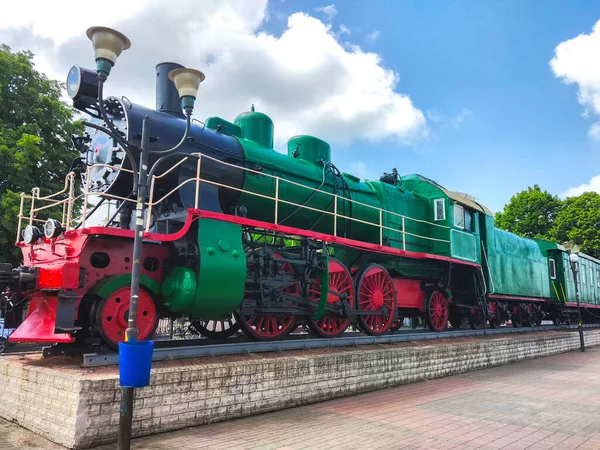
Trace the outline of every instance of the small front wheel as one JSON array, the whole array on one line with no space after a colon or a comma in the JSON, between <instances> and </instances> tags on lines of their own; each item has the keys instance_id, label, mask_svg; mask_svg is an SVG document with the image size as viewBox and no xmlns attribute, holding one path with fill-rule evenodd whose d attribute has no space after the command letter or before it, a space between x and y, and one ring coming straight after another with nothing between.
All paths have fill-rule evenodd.
<instances>
[{"instance_id":1,"label":"small front wheel","mask_svg":"<svg viewBox=\"0 0 600 450\"><path fill-rule=\"evenodd\" d=\"M449 311L447 297L440 291L432 291L427 302L426 319L430 329L435 332L440 332L446 330L449 316Z\"/></svg>"}]
</instances>

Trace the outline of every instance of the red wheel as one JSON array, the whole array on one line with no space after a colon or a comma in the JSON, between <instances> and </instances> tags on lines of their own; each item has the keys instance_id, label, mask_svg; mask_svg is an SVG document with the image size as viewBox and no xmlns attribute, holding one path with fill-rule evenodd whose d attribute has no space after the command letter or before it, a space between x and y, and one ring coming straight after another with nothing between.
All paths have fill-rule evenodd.
<instances>
[{"instance_id":1,"label":"red wheel","mask_svg":"<svg viewBox=\"0 0 600 450\"><path fill-rule=\"evenodd\" d=\"M98 305L96 312L96 327L104 340L110 347L117 349L118 343L124 341L129 313L130 297L131 295L129 286L124 286L114 292L108 297L102 299ZM138 340L145 340L151 337L154 333L158 324L158 317L155 303L151 295L144 289L140 287L138 299L138 314L137 318Z\"/></svg>"},{"instance_id":2,"label":"red wheel","mask_svg":"<svg viewBox=\"0 0 600 450\"><path fill-rule=\"evenodd\" d=\"M523 324L523 317L519 306L514 306L512 309L511 322L513 327L518 328L522 326Z\"/></svg>"},{"instance_id":3,"label":"red wheel","mask_svg":"<svg viewBox=\"0 0 600 450\"><path fill-rule=\"evenodd\" d=\"M346 296L350 309L354 309L354 305L355 299L353 281L349 271L339 260L329 258L329 283L328 306L342 301L342 296ZM351 318L325 312L319 320L311 320L308 324L309 330L319 336L329 338L338 336L342 334L350 324ZM319 303L321 295L321 279L313 279L309 291L308 298L313 301Z\"/></svg>"},{"instance_id":4,"label":"red wheel","mask_svg":"<svg viewBox=\"0 0 600 450\"><path fill-rule=\"evenodd\" d=\"M437 332L444 331L447 327L449 312L447 298L441 291L433 291L429 296L427 308L427 322L431 330Z\"/></svg>"},{"instance_id":5,"label":"red wheel","mask_svg":"<svg viewBox=\"0 0 600 450\"><path fill-rule=\"evenodd\" d=\"M297 326L294 315L282 315L264 314L242 315L235 312L235 317L240 327L245 334L252 339L261 341L272 340L283 337L295 330ZM293 295L299 295L299 286L297 282L292 285L282 289L283 292ZM283 272L294 273L294 268L290 263L284 262L280 267ZM274 258L281 258L280 255L274 254Z\"/></svg>"},{"instance_id":6,"label":"red wheel","mask_svg":"<svg viewBox=\"0 0 600 450\"><path fill-rule=\"evenodd\" d=\"M499 328L503 325L504 321L500 316L501 314L501 309L497 303L491 302L489 305L490 312L490 316L488 320L490 327L495 329Z\"/></svg>"},{"instance_id":7,"label":"red wheel","mask_svg":"<svg viewBox=\"0 0 600 450\"><path fill-rule=\"evenodd\" d=\"M367 334L372 335L379 335L389 331L395 320L396 316L397 304L396 293L392 278L384 267L376 264L372 264L367 266L361 271L356 284L356 292L358 296L357 308L361 311L370 311L383 313L384 314L362 315L358 316L359 327Z\"/></svg>"},{"instance_id":8,"label":"red wheel","mask_svg":"<svg viewBox=\"0 0 600 450\"><path fill-rule=\"evenodd\" d=\"M390 331L394 332L399 330L402 326L404 321L404 317L396 317L398 318L394 321L390 327Z\"/></svg>"}]
</instances>

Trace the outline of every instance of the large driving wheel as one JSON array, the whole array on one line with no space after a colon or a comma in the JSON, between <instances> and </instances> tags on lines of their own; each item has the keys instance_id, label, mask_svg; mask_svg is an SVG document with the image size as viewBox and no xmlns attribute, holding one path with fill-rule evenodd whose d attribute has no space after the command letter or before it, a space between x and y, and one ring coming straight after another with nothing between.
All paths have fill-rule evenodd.
<instances>
[{"instance_id":1,"label":"large driving wheel","mask_svg":"<svg viewBox=\"0 0 600 450\"><path fill-rule=\"evenodd\" d=\"M191 322L190 327L191 332L195 334L199 334L213 340L221 340L226 339L235 334L240 328L233 315L227 317L220 320L199 320Z\"/></svg>"},{"instance_id":2,"label":"large driving wheel","mask_svg":"<svg viewBox=\"0 0 600 450\"><path fill-rule=\"evenodd\" d=\"M437 332L444 331L447 327L449 312L447 297L440 291L433 291L429 296L427 303L426 315L427 323L431 330Z\"/></svg>"},{"instance_id":3,"label":"large driving wheel","mask_svg":"<svg viewBox=\"0 0 600 450\"><path fill-rule=\"evenodd\" d=\"M470 312L468 316L469 326L470 324L471 329L475 330L482 329L485 324L485 319L484 312L482 308L471 308Z\"/></svg>"},{"instance_id":4,"label":"large driving wheel","mask_svg":"<svg viewBox=\"0 0 600 450\"><path fill-rule=\"evenodd\" d=\"M463 319L463 318L460 312L456 308L454 311L450 311L449 316L449 322L453 329L460 329L462 325Z\"/></svg>"},{"instance_id":5,"label":"large driving wheel","mask_svg":"<svg viewBox=\"0 0 600 450\"><path fill-rule=\"evenodd\" d=\"M328 305L334 305L343 301L343 297L347 299L350 309L354 309L355 303L354 287L352 278L350 273L343 263L331 257L328 264L329 272L329 283L328 288L329 292L327 301ZM314 334L321 337L328 338L340 336L347 328L350 324L351 320L350 316L345 317L336 314L325 312L321 318L317 320L310 320L308 324L309 330ZM309 299L317 303L320 301L322 288L320 279L312 279L309 291Z\"/></svg>"},{"instance_id":6,"label":"large driving wheel","mask_svg":"<svg viewBox=\"0 0 600 450\"><path fill-rule=\"evenodd\" d=\"M358 298L357 303L358 309L362 312L372 311L376 314L358 316L358 322L359 328L367 334L372 335L380 335L389 331L395 320L397 307L396 293L392 278L384 267L376 264L372 264L365 267L359 274L356 285L356 291Z\"/></svg>"},{"instance_id":7,"label":"large driving wheel","mask_svg":"<svg viewBox=\"0 0 600 450\"><path fill-rule=\"evenodd\" d=\"M95 311L95 326L104 341L112 348L117 349L119 342L125 341L125 332L127 325L129 315L130 299L131 294L129 284L118 289L109 296L104 298L99 302ZM155 302L150 293L142 287L140 287L138 297L138 309L137 318L138 340L148 340L154 333L158 324L158 316Z\"/></svg>"},{"instance_id":8,"label":"large driving wheel","mask_svg":"<svg viewBox=\"0 0 600 450\"><path fill-rule=\"evenodd\" d=\"M296 319L294 315L270 314L258 314L242 315L237 312L234 313L236 320L244 334L254 340L264 341L273 340L286 336L297 328ZM299 295L299 284L296 282L289 286L282 288L282 291L288 294L295 295ZM293 273L295 268L289 263L286 262L280 265L280 270L284 272ZM282 258L279 254L273 254L274 258Z\"/></svg>"}]
</instances>

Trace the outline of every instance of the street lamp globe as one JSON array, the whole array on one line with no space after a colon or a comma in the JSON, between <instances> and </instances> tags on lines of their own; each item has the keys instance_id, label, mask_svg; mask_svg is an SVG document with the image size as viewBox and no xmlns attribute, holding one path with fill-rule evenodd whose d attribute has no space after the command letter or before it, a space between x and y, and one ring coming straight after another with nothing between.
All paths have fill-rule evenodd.
<instances>
[{"instance_id":1,"label":"street lamp globe","mask_svg":"<svg viewBox=\"0 0 600 450\"><path fill-rule=\"evenodd\" d=\"M571 263L576 264L578 263L579 259L579 255L576 253L570 253L569 255L569 259Z\"/></svg>"},{"instance_id":2,"label":"street lamp globe","mask_svg":"<svg viewBox=\"0 0 600 450\"><path fill-rule=\"evenodd\" d=\"M168 76L170 80L174 82L175 86L178 91L182 104L182 106L190 115L193 108L194 103L200 83L206 78L203 72L194 69L184 68L180 68L169 72Z\"/></svg>"},{"instance_id":3,"label":"street lamp globe","mask_svg":"<svg viewBox=\"0 0 600 450\"><path fill-rule=\"evenodd\" d=\"M88 29L86 33L88 37L92 42L95 54L95 59L97 63L97 70L109 74L117 59L124 50L130 48L131 44L130 40L123 34L108 27L95 26Z\"/></svg>"}]
</instances>

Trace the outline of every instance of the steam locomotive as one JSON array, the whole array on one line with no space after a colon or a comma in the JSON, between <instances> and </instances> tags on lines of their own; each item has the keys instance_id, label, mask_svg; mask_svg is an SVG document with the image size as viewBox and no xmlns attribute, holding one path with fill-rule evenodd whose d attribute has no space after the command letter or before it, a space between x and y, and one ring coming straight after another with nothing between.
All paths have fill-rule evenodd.
<instances>
[{"instance_id":1,"label":"steam locomotive","mask_svg":"<svg viewBox=\"0 0 600 450\"><path fill-rule=\"evenodd\" d=\"M338 337L351 327L373 336L396 331L405 318L419 318L436 332L468 322L473 327L511 325L540 325L543 320L567 321L575 316L575 288L565 247L547 241L525 239L495 228L492 212L467 194L450 191L420 174L400 176L395 169L370 182L341 171L332 161L330 144L316 137L305 135L290 137L285 154L275 150L273 120L253 107L230 122L217 116L189 124L182 110L180 95L168 74L182 67L171 62L156 65L156 109L131 103L127 98L101 97L97 72L73 66L66 84L74 106L89 118L85 132L72 140L80 155L68 175L64 192L41 198L38 191L22 195L17 244L23 252L22 266L0 265L0 282L6 327L16 326L10 342L73 343L100 340L114 349L125 337L130 305L135 224L144 225L137 325L140 339L151 339L160 318L188 318L195 333L220 340L240 331L254 340L278 340L302 326L318 337ZM600 261L583 255L582 304L591 317L600 304ZM143 199L145 215L138 209L136 184L144 121L149 119L149 194ZM114 205L116 209L103 225L89 223L101 203ZM62 210L62 219L42 217L53 208ZM179 143L177 150L165 158L161 154ZM76 178L84 194L77 195Z\"/></svg>"}]
</instances>

